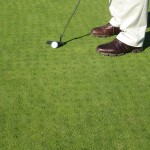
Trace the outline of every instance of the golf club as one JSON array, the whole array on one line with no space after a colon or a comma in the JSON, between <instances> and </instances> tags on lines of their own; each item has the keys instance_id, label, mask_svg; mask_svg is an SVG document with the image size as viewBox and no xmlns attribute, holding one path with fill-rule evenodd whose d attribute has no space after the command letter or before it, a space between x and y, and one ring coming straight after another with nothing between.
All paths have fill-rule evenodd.
<instances>
[{"instance_id":1,"label":"golf club","mask_svg":"<svg viewBox=\"0 0 150 150\"><path fill-rule=\"evenodd\" d=\"M80 0L78 0L78 2L75 7L69 19L68 18L67 24L66 24L62 33L60 36L60 41L59 42L57 41L47 41L47 44L49 44L53 47L51 48L57 48L62 46L66 44L66 42L62 42L62 39L70 22L76 11L80 3Z\"/></svg>"}]
</instances>

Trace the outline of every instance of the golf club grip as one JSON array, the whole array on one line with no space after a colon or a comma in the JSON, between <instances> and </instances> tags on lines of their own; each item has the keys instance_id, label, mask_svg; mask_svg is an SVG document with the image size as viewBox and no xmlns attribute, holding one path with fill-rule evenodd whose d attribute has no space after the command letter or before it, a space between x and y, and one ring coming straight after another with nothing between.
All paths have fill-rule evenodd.
<instances>
[{"instance_id":1,"label":"golf club grip","mask_svg":"<svg viewBox=\"0 0 150 150\"><path fill-rule=\"evenodd\" d=\"M61 40L63 36L71 20L77 9L79 5L80 1L81 0L78 0L78 2L71 15L65 27L63 32L62 33L60 37Z\"/></svg>"}]
</instances>

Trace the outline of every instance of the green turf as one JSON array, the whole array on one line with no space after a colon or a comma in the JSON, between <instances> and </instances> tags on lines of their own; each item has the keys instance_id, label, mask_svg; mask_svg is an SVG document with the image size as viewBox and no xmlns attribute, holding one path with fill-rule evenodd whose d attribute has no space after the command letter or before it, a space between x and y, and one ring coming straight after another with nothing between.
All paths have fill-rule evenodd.
<instances>
[{"instance_id":1,"label":"green turf","mask_svg":"<svg viewBox=\"0 0 150 150\"><path fill-rule=\"evenodd\" d=\"M104 57L97 53L95 49L97 45L110 41L116 37L100 39L89 36L84 36L94 27L98 25L107 23L110 17L108 9L108 1L96 1L86 0L82 1L64 36L63 40L67 41L77 37L81 37L68 43L64 46L58 49L52 49L49 45L45 45L47 40L58 40L65 24L78 0L65 1L55 0L1 0L0 11L1 9L0 18L0 107L1 111L0 116L0 149L3 150L149 150L150 146L150 54L150 44L149 27L147 30L147 35L145 45L145 51L138 54L129 54L119 57Z\"/></svg>"}]
</instances>

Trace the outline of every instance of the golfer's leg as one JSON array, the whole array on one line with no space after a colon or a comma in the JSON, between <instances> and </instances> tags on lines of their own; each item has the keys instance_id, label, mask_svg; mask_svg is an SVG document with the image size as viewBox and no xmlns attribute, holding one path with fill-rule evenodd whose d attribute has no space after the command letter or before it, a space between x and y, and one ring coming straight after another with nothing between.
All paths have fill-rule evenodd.
<instances>
[{"instance_id":1,"label":"golfer's leg","mask_svg":"<svg viewBox=\"0 0 150 150\"><path fill-rule=\"evenodd\" d=\"M145 33L147 25L148 0L124 0L125 4L122 10L121 16L121 20L120 29L124 32L119 33L119 34L117 37L117 39L126 44L130 46L138 47L142 47L143 45L144 40L145 36Z\"/></svg>"},{"instance_id":2,"label":"golfer's leg","mask_svg":"<svg viewBox=\"0 0 150 150\"><path fill-rule=\"evenodd\" d=\"M110 24L116 27L120 27L121 21L120 17L122 10L122 9L124 5L124 0L109 0L109 9L112 17L110 21L109 22Z\"/></svg>"}]
</instances>

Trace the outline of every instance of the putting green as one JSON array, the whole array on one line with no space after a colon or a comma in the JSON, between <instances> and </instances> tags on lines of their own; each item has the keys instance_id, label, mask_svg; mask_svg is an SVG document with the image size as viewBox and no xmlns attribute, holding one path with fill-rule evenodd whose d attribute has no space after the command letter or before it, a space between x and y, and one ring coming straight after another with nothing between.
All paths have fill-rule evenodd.
<instances>
[{"instance_id":1,"label":"putting green","mask_svg":"<svg viewBox=\"0 0 150 150\"><path fill-rule=\"evenodd\" d=\"M7 0L1 1L0 10L1 10L0 17L0 107L1 111L0 116L0 139L0 149L5 150L101 150L149 150L150 130L150 113L149 109L150 103L150 42L150 24L147 30L145 43L144 45L145 51L138 54L129 54L119 57L104 57L97 53L95 49L98 45L112 40L116 36L109 38L96 38L88 34L93 27L107 23L110 17L107 1L96 1L85 0L81 2L63 38L64 42L68 41L67 44L58 49L53 49L45 43L48 40L58 40L69 16L77 2L76 0L69 1L51 0L27 0L23 1L19 0Z\"/></svg>"}]
</instances>

